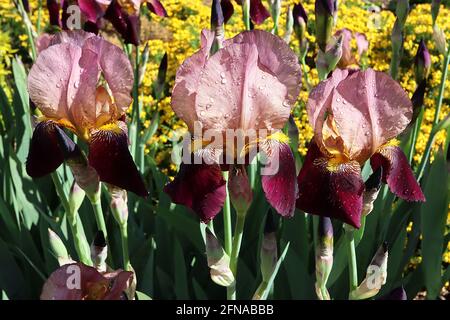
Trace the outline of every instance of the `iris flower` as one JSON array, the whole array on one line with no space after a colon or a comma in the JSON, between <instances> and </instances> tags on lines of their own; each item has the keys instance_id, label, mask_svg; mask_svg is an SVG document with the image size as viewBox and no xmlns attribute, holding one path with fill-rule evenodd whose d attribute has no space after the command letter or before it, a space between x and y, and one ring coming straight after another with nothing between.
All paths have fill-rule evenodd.
<instances>
[{"instance_id":1,"label":"iris flower","mask_svg":"<svg viewBox=\"0 0 450 320\"><path fill-rule=\"evenodd\" d=\"M246 155L249 149L257 145L267 157L269 166L275 161L279 161L278 172L261 176L262 186L269 203L283 216L291 216L294 211L297 192L293 154L280 131L287 121L300 89L301 73L296 55L282 39L264 31L255 30L242 33L231 39L224 41L223 48L210 56L210 49L214 39L214 33L203 30L201 42L201 49L183 63L177 73L172 95L172 108L178 116L185 121L190 131L194 136L194 143L199 142L194 132L197 124L203 132L210 130L224 136L227 131L247 133L251 130L266 130L270 134L265 138L258 137L248 142L244 147L230 150L229 145L209 147L200 142L202 148L192 150L213 158L210 164L192 164L182 163L177 177L164 188L174 202L188 206L195 211L203 222L209 221L221 210L226 194L226 187L220 166L213 156L222 153L228 158L236 158L240 155Z\"/></svg>"},{"instance_id":2,"label":"iris flower","mask_svg":"<svg viewBox=\"0 0 450 320\"><path fill-rule=\"evenodd\" d=\"M125 292L128 287L133 277L133 272L118 270L111 272L100 272L94 268L80 263L70 263L62 266L52 273L44 284L40 298L42 300L123 300L127 299Z\"/></svg>"},{"instance_id":3,"label":"iris flower","mask_svg":"<svg viewBox=\"0 0 450 320\"><path fill-rule=\"evenodd\" d=\"M100 180L146 197L147 192L130 154L128 148L127 128L125 121L125 113L132 101L130 93L133 85L133 71L129 61L121 49L96 35L79 30L58 33L52 37L47 48L40 52L28 76L28 89L30 98L42 113L33 134L26 166L28 174L32 177L41 177L54 171L63 162L66 155L64 134L63 127L69 130L89 145L88 164L97 171Z\"/></svg>"},{"instance_id":4,"label":"iris flower","mask_svg":"<svg viewBox=\"0 0 450 320\"><path fill-rule=\"evenodd\" d=\"M425 198L416 180L406 157L397 144L394 138L404 130L411 120L413 111L411 102L407 94L398 83L385 74L371 69L355 72L337 69L330 78L322 82L311 92L307 106L308 117L315 134L298 177L299 195L296 207L308 213L336 218L355 227L359 227L362 208L364 185L361 175L361 168L368 159L374 171L381 166L383 170L383 182L387 183L391 191L400 198L409 201L425 201Z\"/></svg>"}]
</instances>

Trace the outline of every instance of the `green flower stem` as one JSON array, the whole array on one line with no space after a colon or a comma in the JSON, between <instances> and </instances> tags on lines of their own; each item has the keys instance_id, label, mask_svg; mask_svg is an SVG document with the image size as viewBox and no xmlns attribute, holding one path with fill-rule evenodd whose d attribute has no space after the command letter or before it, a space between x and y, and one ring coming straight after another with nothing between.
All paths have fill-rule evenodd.
<instances>
[{"instance_id":1,"label":"green flower stem","mask_svg":"<svg viewBox=\"0 0 450 320\"><path fill-rule=\"evenodd\" d=\"M243 19L245 27L246 30L250 30L250 0L243 0L242 5L243 15Z\"/></svg>"},{"instance_id":2,"label":"green flower stem","mask_svg":"<svg viewBox=\"0 0 450 320\"><path fill-rule=\"evenodd\" d=\"M350 293L357 288L358 284L357 266L356 257L355 245L354 236L354 231L350 231L346 230L345 232L347 249L348 259L349 277L350 285L349 296L350 298Z\"/></svg>"},{"instance_id":3,"label":"green flower stem","mask_svg":"<svg viewBox=\"0 0 450 320\"><path fill-rule=\"evenodd\" d=\"M439 115L441 110L444 94L445 89L445 85L448 73L448 69L450 60L450 45L444 60L442 76L441 80L436 108L433 124L433 129L439 121ZM419 182L422 177L429 159L433 142L433 132L431 132L429 137L427 143L419 168L417 175L417 179Z\"/></svg>"},{"instance_id":4,"label":"green flower stem","mask_svg":"<svg viewBox=\"0 0 450 320\"><path fill-rule=\"evenodd\" d=\"M411 164L412 162L415 150L416 140L417 142L417 137L422 121L422 117L423 116L419 115L416 120L410 139L411 139L410 148L408 156L409 163Z\"/></svg>"},{"instance_id":5,"label":"green flower stem","mask_svg":"<svg viewBox=\"0 0 450 320\"><path fill-rule=\"evenodd\" d=\"M75 249L81 262L88 265L92 265L90 258L85 249L86 248L84 238L79 228L77 219L78 213L77 211L72 211L70 208L69 202L57 172L56 171L50 174L53 181L57 194L60 199L62 205L66 214L71 230L74 240Z\"/></svg>"},{"instance_id":6,"label":"green flower stem","mask_svg":"<svg viewBox=\"0 0 450 320\"><path fill-rule=\"evenodd\" d=\"M28 40L31 51L31 57L33 61L36 59L37 55L36 46L35 48L34 38L35 38L33 33L32 26L27 13L24 8L23 4L21 0L15 2L19 5L19 13L21 14L23 21L24 22Z\"/></svg>"},{"instance_id":7,"label":"green flower stem","mask_svg":"<svg viewBox=\"0 0 450 320\"><path fill-rule=\"evenodd\" d=\"M86 249L88 245L87 242L83 241L85 237L83 237L77 221L78 212L70 212L66 215L70 226L74 241L75 249L80 260L84 264L92 266L92 262L90 257L88 254Z\"/></svg>"},{"instance_id":8,"label":"green flower stem","mask_svg":"<svg viewBox=\"0 0 450 320\"><path fill-rule=\"evenodd\" d=\"M226 182L226 190L227 192L226 197L223 208L224 229L225 247L225 252L229 255L231 254L232 242L232 237L231 216L231 211L230 200L228 192L228 172L224 171L223 173L223 177Z\"/></svg>"},{"instance_id":9,"label":"green flower stem","mask_svg":"<svg viewBox=\"0 0 450 320\"><path fill-rule=\"evenodd\" d=\"M66 213L68 213L70 212L70 208L68 199L65 192L63 188L63 186L56 171L55 171L51 173L51 177L53 181L56 191L57 194L61 201L61 203Z\"/></svg>"},{"instance_id":10,"label":"green flower stem","mask_svg":"<svg viewBox=\"0 0 450 320\"><path fill-rule=\"evenodd\" d=\"M238 259L242 241L243 233L245 222L246 212L242 212L237 214L237 218L236 222L232 248L230 260L230 268L235 278L235 283L227 288L227 296L228 300L236 300L236 287L237 269Z\"/></svg>"},{"instance_id":11,"label":"green flower stem","mask_svg":"<svg viewBox=\"0 0 450 320\"><path fill-rule=\"evenodd\" d=\"M108 241L107 231L102 208L101 204L101 200L100 191L93 199L89 198L90 201L93 209L98 229L102 231L106 240Z\"/></svg>"},{"instance_id":12,"label":"green flower stem","mask_svg":"<svg viewBox=\"0 0 450 320\"><path fill-rule=\"evenodd\" d=\"M127 222L120 224L120 230L122 247L123 261L123 266L125 271L131 271L131 265L129 256L128 245L128 237Z\"/></svg>"}]
</instances>

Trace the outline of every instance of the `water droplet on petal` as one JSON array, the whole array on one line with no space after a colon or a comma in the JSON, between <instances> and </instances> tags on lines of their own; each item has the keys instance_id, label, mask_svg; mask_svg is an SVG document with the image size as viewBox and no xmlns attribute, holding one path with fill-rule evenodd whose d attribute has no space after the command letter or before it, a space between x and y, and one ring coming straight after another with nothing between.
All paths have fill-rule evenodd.
<instances>
[{"instance_id":1,"label":"water droplet on petal","mask_svg":"<svg viewBox=\"0 0 450 320\"><path fill-rule=\"evenodd\" d=\"M59 83L57 83L56 86L57 88L61 88L61 84Z\"/></svg>"},{"instance_id":2,"label":"water droplet on petal","mask_svg":"<svg viewBox=\"0 0 450 320\"><path fill-rule=\"evenodd\" d=\"M341 102L341 99L339 98L336 99L337 102Z\"/></svg>"},{"instance_id":3,"label":"water droplet on petal","mask_svg":"<svg viewBox=\"0 0 450 320\"><path fill-rule=\"evenodd\" d=\"M221 72L220 75L221 78L225 78L225 73L223 72Z\"/></svg>"},{"instance_id":4,"label":"water droplet on petal","mask_svg":"<svg viewBox=\"0 0 450 320\"><path fill-rule=\"evenodd\" d=\"M369 136L370 134L369 130L368 132L367 130L365 133L365 136Z\"/></svg>"},{"instance_id":5,"label":"water droplet on petal","mask_svg":"<svg viewBox=\"0 0 450 320\"><path fill-rule=\"evenodd\" d=\"M74 83L74 87L76 90L79 86L79 81L75 81Z\"/></svg>"},{"instance_id":6,"label":"water droplet on petal","mask_svg":"<svg viewBox=\"0 0 450 320\"><path fill-rule=\"evenodd\" d=\"M200 114L200 116L205 116L206 112L205 114L205 111L201 111Z\"/></svg>"},{"instance_id":7,"label":"water droplet on petal","mask_svg":"<svg viewBox=\"0 0 450 320\"><path fill-rule=\"evenodd\" d=\"M283 106L289 108L290 106L289 101L288 100L284 100L282 104Z\"/></svg>"},{"instance_id":8,"label":"water droplet on petal","mask_svg":"<svg viewBox=\"0 0 450 320\"><path fill-rule=\"evenodd\" d=\"M222 84L226 84L227 82L228 81L224 78L222 78L221 83Z\"/></svg>"}]
</instances>

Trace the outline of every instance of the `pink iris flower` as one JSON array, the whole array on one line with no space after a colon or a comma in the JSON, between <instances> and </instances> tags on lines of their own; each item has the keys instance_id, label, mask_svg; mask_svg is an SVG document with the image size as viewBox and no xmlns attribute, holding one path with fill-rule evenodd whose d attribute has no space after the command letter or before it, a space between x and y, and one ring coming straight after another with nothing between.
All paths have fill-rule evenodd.
<instances>
[{"instance_id":1,"label":"pink iris flower","mask_svg":"<svg viewBox=\"0 0 450 320\"><path fill-rule=\"evenodd\" d=\"M350 29L344 28L337 31L334 36L337 38L342 35L342 56L337 66L341 68L346 68L354 65L358 65L360 61L358 61L356 56L351 47L351 42L354 37L357 45L357 50L359 58L361 59L362 55L366 53L369 47L369 43L365 35L357 32L353 33Z\"/></svg>"},{"instance_id":2,"label":"pink iris flower","mask_svg":"<svg viewBox=\"0 0 450 320\"><path fill-rule=\"evenodd\" d=\"M315 135L306 156L305 162L298 176L299 196L296 207L308 213L336 218L356 227L360 227L360 223L364 185L361 175L361 168L369 158L373 171L383 167L383 180L395 195L407 201L425 201L425 198L416 180L405 155L393 139L405 129L411 120L413 111L411 102L407 94L398 83L385 74L371 69L361 71L337 70L328 79L320 83L310 94L307 106L309 120L314 130Z\"/></svg>"},{"instance_id":3,"label":"pink iris flower","mask_svg":"<svg viewBox=\"0 0 450 320\"><path fill-rule=\"evenodd\" d=\"M41 51L28 76L28 89L31 100L42 113L33 135L27 161L27 172L32 177L41 177L55 170L67 156L65 148L67 143L59 138L64 135L63 128L68 129L89 145L89 163L98 173L100 180L146 197L147 192L128 149L127 127L124 121L126 112L132 101L131 92L133 84L133 71L129 61L121 49L96 35L79 30L58 33L47 42L49 46Z\"/></svg>"},{"instance_id":4,"label":"pink iris flower","mask_svg":"<svg viewBox=\"0 0 450 320\"><path fill-rule=\"evenodd\" d=\"M42 300L122 300L127 299L125 292L133 278L133 272L118 270L110 272L100 272L94 268L80 263L70 263L62 266L52 273L44 284L40 298Z\"/></svg>"},{"instance_id":5,"label":"pink iris flower","mask_svg":"<svg viewBox=\"0 0 450 320\"><path fill-rule=\"evenodd\" d=\"M197 124L204 131L211 130L223 135L228 130L246 132L250 130L266 130L275 138L287 121L298 96L301 82L301 72L296 55L283 40L265 31L255 30L242 33L231 39L224 41L223 47L210 56L210 49L214 39L213 32L204 30L202 34L201 49L185 61L178 70L172 94L172 107L178 117L185 121L192 134ZM210 164L190 164L182 163L177 177L164 188L174 202L188 206L195 211L203 222L211 220L220 210L224 202L226 191L221 169L228 169L217 162ZM294 213L297 190L295 179L295 166L292 151L286 143L268 136L265 140L251 141L247 146L256 144L267 156L269 164L275 161L279 162L278 172L261 177L263 190L269 203L283 216L290 216ZM226 150L228 146L216 146L214 150L202 149L203 154L222 152L234 158L248 150Z\"/></svg>"}]
</instances>

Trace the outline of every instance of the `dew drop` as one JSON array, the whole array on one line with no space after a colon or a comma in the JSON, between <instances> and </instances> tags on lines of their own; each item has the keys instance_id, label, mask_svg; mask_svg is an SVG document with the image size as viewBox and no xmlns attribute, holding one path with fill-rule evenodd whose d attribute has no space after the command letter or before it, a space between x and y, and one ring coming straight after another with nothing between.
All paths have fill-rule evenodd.
<instances>
[{"instance_id":1,"label":"dew drop","mask_svg":"<svg viewBox=\"0 0 450 320\"><path fill-rule=\"evenodd\" d=\"M222 84L226 84L227 82L228 81L224 78L222 78L221 83Z\"/></svg>"},{"instance_id":2,"label":"dew drop","mask_svg":"<svg viewBox=\"0 0 450 320\"><path fill-rule=\"evenodd\" d=\"M221 71L220 76L222 79L225 78L225 74L226 73L222 72Z\"/></svg>"},{"instance_id":3,"label":"dew drop","mask_svg":"<svg viewBox=\"0 0 450 320\"><path fill-rule=\"evenodd\" d=\"M200 116L205 116L206 112L205 114L205 111L201 111L200 114Z\"/></svg>"},{"instance_id":4,"label":"dew drop","mask_svg":"<svg viewBox=\"0 0 450 320\"><path fill-rule=\"evenodd\" d=\"M289 100L284 100L282 104L283 106L289 108L290 106L289 102L287 101Z\"/></svg>"},{"instance_id":5,"label":"dew drop","mask_svg":"<svg viewBox=\"0 0 450 320\"><path fill-rule=\"evenodd\" d=\"M337 102L341 102L341 99L339 98L336 99Z\"/></svg>"},{"instance_id":6,"label":"dew drop","mask_svg":"<svg viewBox=\"0 0 450 320\"><path fill-rule=\"evenodd\" d=\"M365 131L365 136L369 136L370 134L368 130L366 133Z\"/></svg>"},{"instance_id":7,"label":"dew drop","mask_svg":"<svg viewBox=\"0 0 450 320\"><path fill-rule=\"evenodd\" d=\"M74 87L76 90L79 86L79 81L75 81L74 83Z\"/></svg>"},{"instance_id":8,"label":"dew drop","mask_svg":"<svg viewBox=\"0 0 450 320\"><path fill-rule=\"evenodd\" d=\"M61 84L59 83L57 83L56 86L57 88L61 88Z\"/></svg>"}]
</instances>

